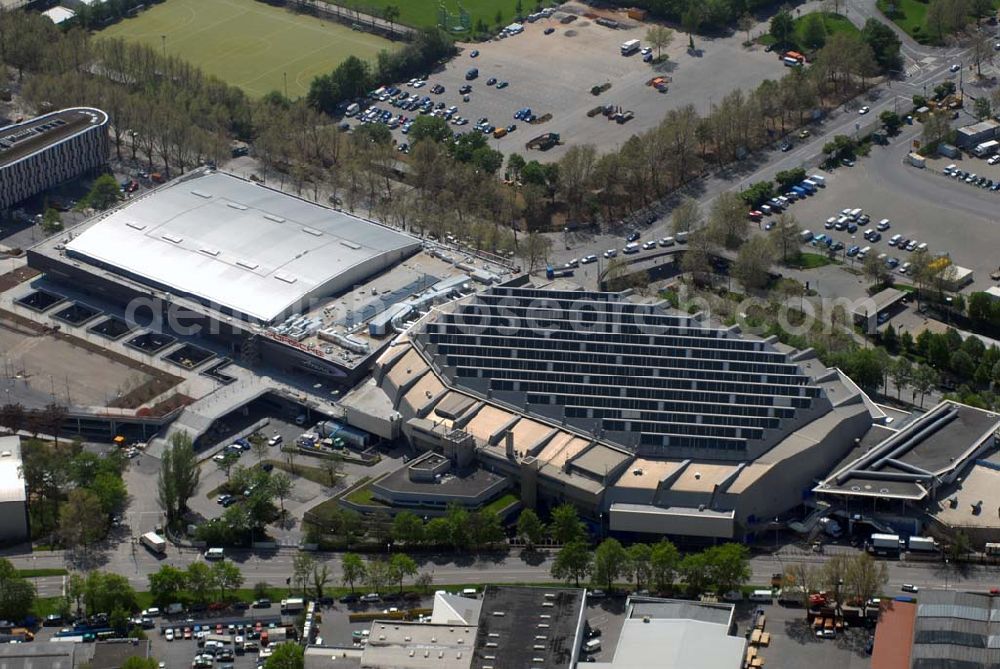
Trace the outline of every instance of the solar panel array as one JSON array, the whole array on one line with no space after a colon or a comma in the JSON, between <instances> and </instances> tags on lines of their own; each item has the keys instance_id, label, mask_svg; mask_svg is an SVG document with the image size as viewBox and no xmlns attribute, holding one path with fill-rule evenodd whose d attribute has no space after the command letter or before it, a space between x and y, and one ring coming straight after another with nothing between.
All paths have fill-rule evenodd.
<instances>
[{"instance_id":1,"label":"solar panel array","mask_svg":"<svg viewBox=\"0 0 1000 669\"><path fill-rule=\"evenodd\" d=\"M791 430L797 414L828 402L799 367L765 341L746 339L729 329L707 325L687 315L652 305L634 303L615 293L495 287L424 324L413 339L435 363L435 368L455 385L524 410L571 424L596 436L649 454L668 455L682 449L711 449L719 457L741 458L752 442L772 441Z\"/></svg>"}]
</instances>

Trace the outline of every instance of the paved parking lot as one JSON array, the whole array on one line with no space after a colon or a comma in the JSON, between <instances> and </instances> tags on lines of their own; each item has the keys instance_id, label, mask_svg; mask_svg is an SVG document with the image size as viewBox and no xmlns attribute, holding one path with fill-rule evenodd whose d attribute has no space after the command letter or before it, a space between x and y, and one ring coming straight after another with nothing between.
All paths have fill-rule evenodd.
<instances>
[{"instance_id":1,"label":"paved parking lot","mask_svg":"<svg viewBox=\"0 0 1000 669\"><path fill-rule=\"evenodd\" d=\"M1000 226L984 213L1000 210L1000 194L967 185L927 170L919 170L893 160L900 147L894 151L859 161L853 168L841 168L828 175L827 188L789 208L802 227L817 233L825 233L844 243L846 249L853 245L870 246L875 254L885 253L903 263L909 259L910 252L889 246L888 241L895 234L927 243L931 254L949 254L955 264L973 269L976 275L972 290L981 290L992 283L988 275L999 263L995 251L1000 245ZM824 229L824 221L838 214L845 208L862 208L872 221L853 234ZM883 233L881 241L872 243L863 238L863 232L884 218L891 219L891 228ZM862 266L857 260L841 256L847 266ZM907 282L906 278L896 271L897 280Z\"/></svg>"},{"instance_id":2,"label":"paved parking lot","mask_svg":"<svg viewBox=\"0 0 1000 669\"><path fill-rule=\"evenodd\" d=\"M625 597L609 597L601 599L588 599L585 616L590 626L601 631L601 650L590 655L598 662L610 662L613 657L625 619Z\"/></svg>"},{"instance_id":3,"label":"paved parking lot","mask_svg":"<svg viewBox=\"0 0 1000 669\"><path fill-rule=\"evenodd\" d=\"M759 655L765 659L764 666L770 669L801 669L805 667L812 669L868 669L872 658L864 651L871 631L864 629L847 629L835 639L817 639L806 622L805 610L797 607L786 608L778 605L764 605L766 620L766 631L771 633L770 646L760 649ZM751 605L740 605L738 609L738 633L744 634L750 621Z\"/></svg>"},{"instance_id":4,"label":"paved parking lot","mask_svg":"<svg viewBox=\"0 0 1000 669\"><path fill-rule=\"evenodd\" d=\"M686 36L676 33L673 45L664 51L670 61L656 66L644 62L638 53L623 58L619 46L628 39L644 39L648 25L630 21L630 27L616 30L605 28L582 16L586 7L571 2L550 18L527 24L522 34L480 45L469 45L441 71L433 73L425 87L418 89L403 87L405 91L429 96L447 107L458 106L458 114L470 120L470 124L454 130L469 130L483 116L497 127L517 123L518 129L507 137L491 141L502 153L526 153L525 142L545 132L559 132L564 143L544 153L527 151L528 157L556 159L572 144L592 143L601 152L613 149L633 135L658 125L666 111L691 104L703 112L735 88L750 89L766 78L778 78L786 72L779 59L759 47L748 50L741 46L743 34L725 38L697 38L695 53L688 54ZM586 114L592 107L610 104L635 112L634 120L620 125L599 115L589 119ZM527 106L535 115L552 114L551 121L530 125L513 119L514 112ZM472 66L479 69L479 77L473 80L469 103L463 101L458 89L466 83L465 74ZM645 84L656 75L673 79L665 95ZM490 77L510 83L503 91L485 85ZM375 105L412 118L418 111L402 111L382 102ZM612 88L597 96L591 94L592 87L610 82ZM445 86L445 93L433 96L429 91L436 83ZM582 15L565 25L559 19L570 13ZM400 143L408 140L398 129L394 134ZM474 48L480 52L477 58L469 56ZM543 34L547 28L555 29L550 35Z\"/></svg>"}]
</instances>

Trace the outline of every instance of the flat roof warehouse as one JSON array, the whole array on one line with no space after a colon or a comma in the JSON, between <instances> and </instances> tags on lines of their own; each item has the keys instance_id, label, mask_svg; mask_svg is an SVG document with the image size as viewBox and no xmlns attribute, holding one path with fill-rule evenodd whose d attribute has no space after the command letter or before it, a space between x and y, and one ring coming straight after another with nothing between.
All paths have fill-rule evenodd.
<instances>
[{"instance_id":1,"label":"flat roof warehouse","mask_svg":"<svg viewBox=\"0 0 1000 669\"><path fill-rule=\"evenodd\" d=\"M67 254L149 286L195 300L247 321L270 324L304 307L310 299L329 296L342 291L393 265L421 249L420 240L343 212L332 210L227 174L209 173L175 181L93 223L66 246Z\"/></svg>"}]
</instances>

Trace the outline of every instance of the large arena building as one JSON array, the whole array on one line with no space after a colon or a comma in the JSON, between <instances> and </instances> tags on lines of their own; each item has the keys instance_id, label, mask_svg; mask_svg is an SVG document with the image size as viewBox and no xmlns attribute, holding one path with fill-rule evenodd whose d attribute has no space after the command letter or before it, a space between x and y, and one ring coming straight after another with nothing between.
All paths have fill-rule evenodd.
<instances>
[{"instance_id":1,"label":"large arena building","mask_svg":"<svg viewBox=\"0 0 1000 669\"><path fill-rule=\"evenodd\" d=\"M336 294L390 267L420 249L420 240L374 223L270 190L230 175L215 173L190 181L179 181L112 213L94 224L66 245L66 255L175 296L187 298L249 323L271 325L291 314L308 310L310 301Z\"/></svg>"},{"instance_id":2,"label":"large arena building","mask_svg":"<svg viewBox=\"0 0 1000 669\"><path fill-rule=\"evenodd\" d=\"M797 351L774 340L743 336L736 328L714 325L705 317L672 311L665 303L633 301L622 294L499 286L434 309L384 352L375 368L376 380L402 418L402 431L417 447L452 453L473 449L481 466L519 479L524 504L572 502L605 521L612 531L708 537L749 537L778 515L800 504L815 484L883 414L851 380L836 369L825 368L812 351Z\"/></svg>"},{"instance_id":3,"label":"large arena building","mask_svg":"<svg viewBox=\"0 0 1000 669\"><path fill-rule=\"evenodd\" d=\"M420 315L426 306L501 280L509 270L493 263L454 254L392 228L308 201L229 174L202 169L135 198L29 250L29 265L43 272L50 291L175 337L207 336L226 347L231 358L253 365L262 360L274 369L309 374L345 389L367 374L370 364L396 331Z\"/></svg>"}]
</instances>

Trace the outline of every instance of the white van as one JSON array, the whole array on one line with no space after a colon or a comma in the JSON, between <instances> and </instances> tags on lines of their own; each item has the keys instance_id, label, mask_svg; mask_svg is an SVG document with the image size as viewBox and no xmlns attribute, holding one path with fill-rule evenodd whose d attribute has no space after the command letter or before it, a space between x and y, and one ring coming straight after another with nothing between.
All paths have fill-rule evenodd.
<instances>
[{"instance_id":1,"label":"white van","mask_svg":"<svg viewBox=\"0 0 1000 669\"><path fill-rule=\"evenodd\" d=\"M360 107L357 103L353 103L346 108L345 115L348 117L352 117L360 111Z\"/></svg>"},{"instance_id":2,"label":"white van","mask_svg":"<svg viewBox=\"0 0 1000 669\"><path fill-rule=\"evenodd\" d=\"M749 597L749 601L760 602L773 602L773 594L772 590L762 589L752 591Z\"/></svg>"},{"instance_id":3,"label":"white van","mask_svg":"<svg viewBox=\"0 0 1000 669\"><path fill-rule=\"evenodd\" d=\"M688 238L689 234L687 231L681 231L676 234L675 239L678 244L683 244L687 243Z\"/></svg>"},{"instance_id":4,"label":"white van","mask_svg":"<svg viewBox=\"0 0 1000 669\"><path fill-rule=\"evenodd\" d=\"M594 653L600 651L601 647L601 638L595 638L589 640L585 642L583 648L584 652L589 653Z\"/></svg>"},{"instance_id":5,"label":"white van","mask_svg":"<svg viewBox=\"0 0 1000 669\"><path fill-rule=\"evenodd\" d=\"M851 220L857 222L861 216L864 211L860 208L855 208L850 211L849 216Z\"/></svg>"},{"instance_id":6,"label":"white van","mask_svg":"<svg viewBox=\"0 0 1000 669\"><path fill-rule=\"evenodd\" d=\"M871 250L871 246L866 246L861 249L857 255L857 258L862 261Z\"/></svg>"},{"instance_id":7,"label":"white van","mask_svg":"<svg viewBox=\"0 0 1000 669\"><path fill-rule=\"evenodd\" d=\"M813 237L813 233L809 230L804 230L800 233L800 237L803 243L810 241Z\"/></svg>"},{"instance_id":8,"label":"white van","mask_svg":"<svg viewBox=\"0 0 1000 669\"><path fill-rule=\"evenodd\" d=\"M814 174L809 176L809 180L813 181L817 185L821 187L825 187L826 183L825 177L821 175Z\"/></svg>"},{"instance_id":9,"label":"white van","mask_svg":"<svg viewBox=\"0 0 1000 669\"><path fill-rule=\"evenodd\" d=\"M466 588L462 590L462 596L468 598L474 598L472 599L478 598L478 592L476 588Z\"/></svg>"},{"instance_id":10,"label":"white van","mask_svg":"<svg viewBox=\"0 0 1000 669\"><path fill-rule=\"evenodd\" d=\"M639 252L640 248L639 244L635 242L631 242L626 244L623 250L623 254L633 254Z\"/></svg>"},{"instance_id":11,"label":"white van","mask_svg":"<svg viewBox=\"0 0 1000 669\"><path fill-rule=\"evenodd\" d=\"M888 242L890 246L896 246L901 239L902 239L902 235L900 234L895 234L890 238L889 242Z\"/></svg>"},{"instance_id":12,"label":"white van","mask_svg":"<svg viewBox=\"0 0 1000 669\"><path fill-rule=\"evenodd\" d=\"M224 559L224 548L208 548L205 552L204 556L206 560L219 560Z\"/></svg>"},{"instance_id":13,"label":"white van","mask_svg":"<svg viewBox=\"0 0 1000 669\"><path fill-rule=\"evenodd\" d=\"M919 252L926 251L929 245L925 242L921 242L923 243L918 244L915 251Z\"/></svg>"}]
</instances>

